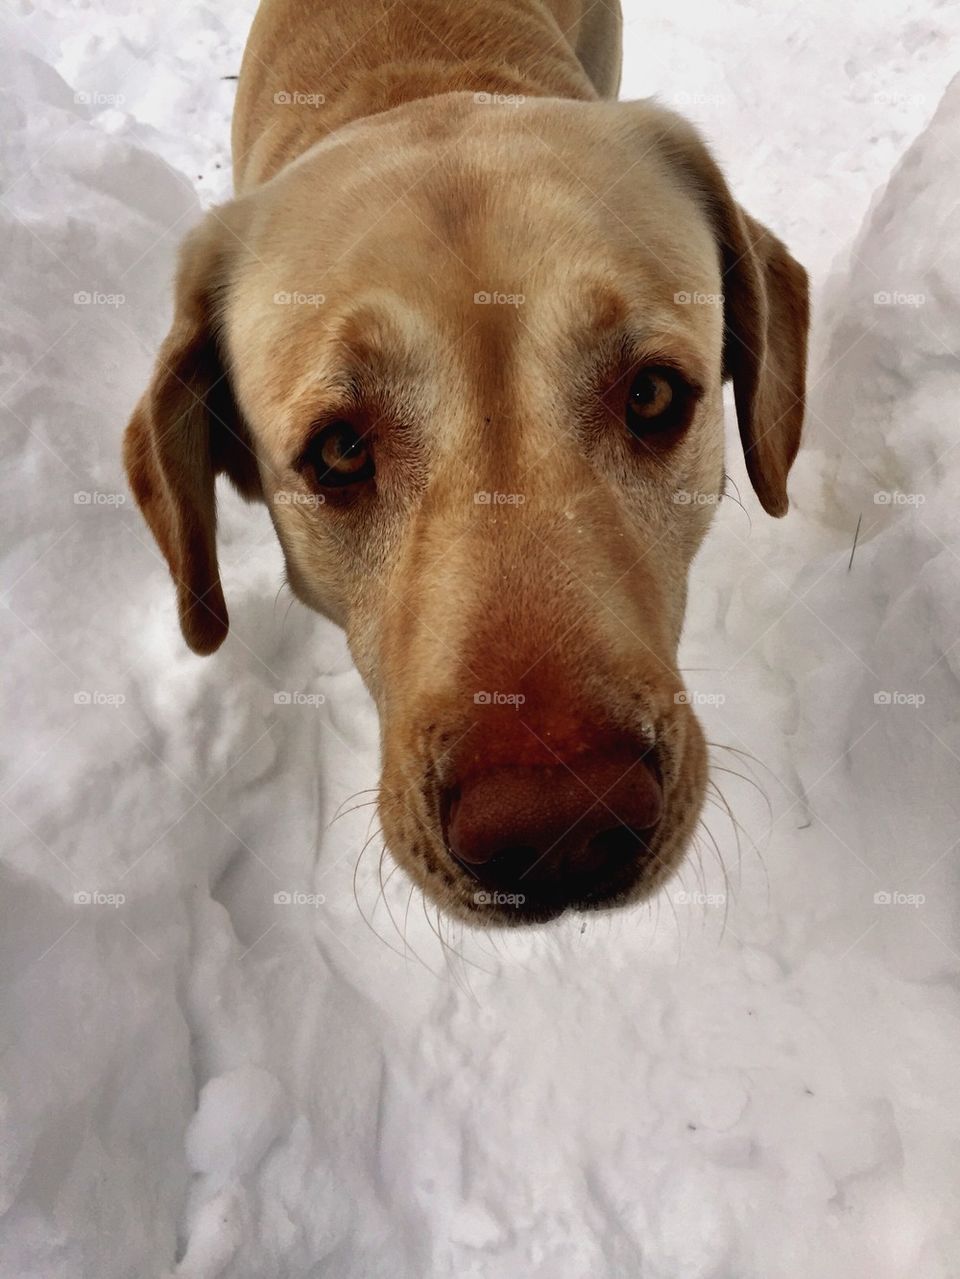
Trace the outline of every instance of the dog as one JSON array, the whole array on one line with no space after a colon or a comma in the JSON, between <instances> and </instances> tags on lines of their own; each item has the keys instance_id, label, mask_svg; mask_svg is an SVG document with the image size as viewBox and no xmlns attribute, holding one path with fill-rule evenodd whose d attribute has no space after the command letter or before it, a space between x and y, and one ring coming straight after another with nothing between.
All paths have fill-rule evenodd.
<instances>
[{"instance_id":1,"label":"dog","mask_svg":"<svg viewBox=\"0 0 960 1279\"><path fill-rule=\"evenodd\" d=\"M610 0L263 0L252 27L239 78L232 136L236 198L209 212L181 247L172 326L124 438L128 481L174 577L183 637L196 654L212 654L229 630L215 547L215 477L224 473L246 500L266 502L285 556L289 585L302 602L344 626L354 660L378 708L383 742L379 809L388 850L426 894L450 914L477 926L541 923L566 911L619 907L651 895L681 862L704 802L706 745L676 666L689 568L724 486L722 384L731 379L747 471L763 509L777 517L787 512L787 477L801 438L809 310L806 273L776 237L739 207L695 128L654 101L618 102L622 17Z\"/></svg>"}]
</instances>

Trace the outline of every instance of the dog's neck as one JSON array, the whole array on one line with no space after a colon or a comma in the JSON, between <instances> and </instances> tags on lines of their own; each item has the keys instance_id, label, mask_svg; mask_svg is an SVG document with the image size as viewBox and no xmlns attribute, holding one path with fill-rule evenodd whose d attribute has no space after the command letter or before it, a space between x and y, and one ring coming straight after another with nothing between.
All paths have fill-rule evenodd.
<instances>
[{"instance_id":1,"label":"dog's neck","mask_svg":"<svg viewBox=\"0 0 960 1279\"><path fill-rule=\"evenodd\" d=\"M379 9L350 0L336 0L306 6L303 0L262 0L241 72L233 128L234 176L239 193L266 180L327 135L353 121L387 111L418 99L462 91L488 95L493 105L530 97L596 98L596 92L543 0L503 0L503 6L463 0L461 8L443 0L412 0ZM270 35L255 40L258 25ZM502 7L510 8L509 22L505 24Z\"/></svg>"}]
</instances>

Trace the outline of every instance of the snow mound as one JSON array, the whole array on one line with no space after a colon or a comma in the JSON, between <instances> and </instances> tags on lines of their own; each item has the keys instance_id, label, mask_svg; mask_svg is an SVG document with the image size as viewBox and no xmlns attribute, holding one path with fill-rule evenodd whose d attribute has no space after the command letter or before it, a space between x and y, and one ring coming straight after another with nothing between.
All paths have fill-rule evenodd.
<instances>
[{"instance_id":1,"label":"snow mound","mask_svg":"<svg viewBox=\"0 0 960 1279\"><path fill-rule=\"evenodd\" d=\"M958 469L951 452L957 441L952 409L960 389L960 206L957 199L956 141L960 116L960 78L950 84L929 126L904 155L885 188L880 192L850 253L849 266L828 288L823 307L823 369L812 395L807 439L829 460L822 513L849 526L851 511L864 510L867 536L915 513L926 518L938 500L955 501ZM941 529L956 537L959 527Z\"/></svg>"},{"instance_id":2,"label":"snow mound","mask_svg":"<svg viewBox=\"0 0 960 1279\"><path fill-rule=\"evenodd\" d=\"M4 415L2 643L9 668L0 907L0 1273L13 1279L309 1279L514 1279L771 1279L951 1279L960 1271L957 952L958 700L958 399L957 81L936 110L876 103L876 93L915 95L919 69L942 85L950 13L917 0L871 9L869 43L843 64L817 51L857 45L862 22L823 0L782 18L753 2L698 26L688 0L665 22L627 26L669 96L692 90L688 54L704 79L729 67L713 123L732 153L744 119L774 140L735 154L747 191L786 189L796 157L828 140L845 172L822 221L817 200L793 199L784 214L792 243L847 245L873 188L881 187L848 254L821 292L808 447L797 465L789 520L764 521L730 457L749 515L727 501L694 572L683 661L716 752L715 783L698 849L675 881L644 909L507 937L464 936L433 916L384 862L369 801L377 776L377 721L337 629L280 599L281 559L266 514L223 496L220 540L232 635L214 660L192 658L180 641L166 570L125 490L119 437L169 320L174 247L211 197L223 197L229 96L219 77L236 71L248 17L212 3L170 16L79 0L9 18L0 106L4 305L0 312L0 411ZM775 130L756 111L773 90L752 80L751 34L759 17L794 52ZM866 148L827 87L848 80L858 121L875 109L881 146Z\"/></svg>"}]
</instances>

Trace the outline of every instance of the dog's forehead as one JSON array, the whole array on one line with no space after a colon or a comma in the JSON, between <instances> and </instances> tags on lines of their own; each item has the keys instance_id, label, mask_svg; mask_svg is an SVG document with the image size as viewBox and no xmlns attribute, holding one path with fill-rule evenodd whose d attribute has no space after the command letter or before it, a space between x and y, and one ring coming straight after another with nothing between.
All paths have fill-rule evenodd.
<instances>
[{"instance_id":1,"label":"dog's forehead","mask_svg":"<svg viewBox=\"0 0 960 1279\"><path fill-rule=\"evenodd\" d=\"M662 124L635 109L637 104L589 103L532 100L517 108L476 106L471 95L452 95L455 101L443 108L432 102L415 103L386 115L385 122L361 121L311 150L264 190L264 216L260 220L261 238L289 257L327 245L333 265L347 255L377 254L400 239L471 266L478 254L496 249L524 272L553 249L579 255L600 247L642 249L674 270L679 248L704 252L712 239L707 212L664 148Z\"/></svg>"},{"instance_id":2,"label":"dog's forehead","mask_svg":"<svg viewBox=\"0 0 960 1279\"><path fill-rule=\"evenodd\" d=\"M508 106L469 114L462 120L405 121L386 150L360 130L346 147L323 148L268 193L260 223L264 230L235 286L226 326L245 400L259 400L262 416L310 397L312 385L333 381L350 353L361 363L407 369L441 396L461 392L479 369L487 385L499 370L520 361L530 371L575 376L577 359L609 332L629 328L685 344L711 366L718 363L722 331L721 307L690 305L688 299L719 295L719 256L705 211L672 175L654 145L616 135L605 151L596 145L597 117L575 109L542 113L534 128Z\"/></svg>"}]
</instances>

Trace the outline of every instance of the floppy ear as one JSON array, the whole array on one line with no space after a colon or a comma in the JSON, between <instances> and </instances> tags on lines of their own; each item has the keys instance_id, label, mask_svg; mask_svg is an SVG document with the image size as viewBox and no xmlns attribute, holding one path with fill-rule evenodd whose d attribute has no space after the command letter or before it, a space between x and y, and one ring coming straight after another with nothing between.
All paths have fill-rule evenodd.
<instances>
[{"instance_id":1,"label":"floppy ear","mask_svg":"<svg viewBox=\"0 0 960 1279\"><path fill-rule=\"evenodd\" d=\"M724 377L732 379L740 435L750 480L766 512L780 517L788 511L786 479L800 444L804 407L809 310L808 275L777 237L734 202L721 171L696 132L679 117L672 117L662 144L704 200L711 217L721 253L725 318Z\"/></svg>"},{"instance_id":2,"label":"floppy ear","mask_svg":"<svg viewBox=\"0 0 960 1279\"><path fill-rule=\"evenodd\" d=\"M165 557L176 586L181 630L190 648L199 655L215 652L227 634L228 618L217 563L215 475L224 471L247 500L261 496L260 480L250 440L235 403L218 344L218 323L235 237L216 211L188 236L181 249L175 289L175 312L172 327L159 351L151 380L135 410L124 437L124 461L132 491Z\"/></svg>"}]
</instances>

